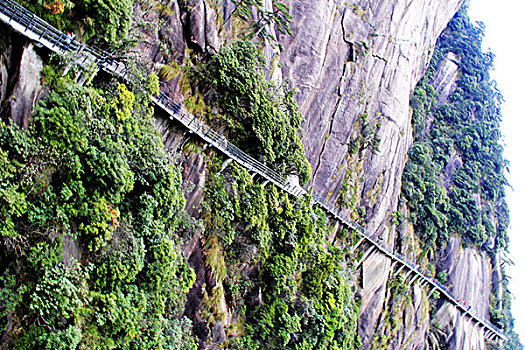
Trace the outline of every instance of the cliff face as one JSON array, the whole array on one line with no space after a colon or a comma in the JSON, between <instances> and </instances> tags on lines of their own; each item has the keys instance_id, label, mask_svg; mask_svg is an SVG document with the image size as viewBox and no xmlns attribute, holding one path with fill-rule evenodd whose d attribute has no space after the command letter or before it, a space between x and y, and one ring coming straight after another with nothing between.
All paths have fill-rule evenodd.
<instances>
[{"instance_id":1,"label":"cliff face","mask_svg":"<svg viewBox=\"0 0 525 350\"><path fill-rule=\"evenodd\" d=\"M410 227L396 227L391 216L398 208L401 180L408 150L412 143L411 113L409 99L414 87L422 76L438 37L461 4L461 0L377 1L359 1L350 5L344 1L332 0L322 1L286 1L293 19L291 26L293 36L276 35L283 51L268 44L265 48L269 77L275 80L287 80L297 92L295 97L306 120L303 143L313 170L309 185L317 192L335 202L348 202L344 207L373 234L393 246L400 237L405 237L401 250L410 261L415 259L414 237ZM364 348L373 348L382 342L396 349L420 349L445 343L452 349L484 349L484 335L445 302L430 320L428 296L418 286L414 286L409 299L392 292L389 282L393 273L390 260L379 254L371 254L363 264L359 294L362 301L358 325L359 334ZM188 48L198 51L213 53L235 36L230 25L218 28L218 18L228 18L235 7L230 1L170 1L170 13L163 17L160 27L143 33L151 43L138 45L137 54L147 52L157 68L175 62L182 64ZM462 248L460 241L453 238L445 250L440 271L446 271L455 293L470 301L478 314L487 320L492 268L488 257L473 250ZM163 116L157 116L156 126L164 141L166 149L183 168L187 212L196 218L200 215L198 207L203 195L206 169L202 153L188 152L185 146L190 136L172 128ZM27 126L27 114L41 90L39 75L41 62L30 46L23 50L19 76L10 94L7 81L8 63L2 64L2 100L6 95L19 96L10 103L15 122ZM200 233L198 229L183 252L197 271L197 281L192 293L197 302L206 276L201 249ZM457 71L457 58L447 55L433 84L442 101L454 90ZM176 78L163 84L177 95L180 91L180 81ZM135 15L153 22L160 20L136 9ZM392 313L400 323L385 327ZM220 323L216 335L225 333ZM36 82L29 86L25 80ZM354 145L359 152L350 151ZM359 138L366 133L368 138Z\"/></svg>"},{"instance_id":2,"label":"cliff face","mask_svg":"<svg viewBox=\"0 0 525 350\"><path fill-rule=\"evenodd\" d=\"M441 258L437 269L446 273L447 277L447 285L452 286L452 290L455 295L462 296L463 302L472 307L477 315L485 319L489 318L488 306L492 282L492 265L487 254L470 248L463 248L460 238L452 237L447 246L440 254ZM447 344L450 349L463 349L468 348L485 349L484 334L461 316L462 314L445 302L437 310L431 321L433 334L428 342L436 347L439 343L438 338L442 344ZM438 103L444 103L456 88L460 59L454 54L450 52L439 62L431 84L435 90ZM460 156L453 156L445 167L443 183L447 189L452 184L452 173L463 165ZM425 122L425 134L431 128L433 119L430 114ZM466 338L464 334L470 334Z\"/></svg>"},{"instance_id":3,"label":"cliff face","mask_svg":"<svg viewBox=\"0 0 525 350\"><path fill-rule=\"evenodd\" d=\"M283 48L282 52L267 45L265 51L271 78L279 80L286 79L297 92L295 97L306 120L303 142L307 156L313 168L310 184L316 192L330 198L332 202L349 194L340 192L343 182L351 182L356 199L349 213L353 215L362 206L360 218L370 232L393 244L395 237L395 227L390 224L392 212L396 210L406 154L412 142L411 120L409 97L415 85L423 74L437 38L462 3L458 0L444 2L430 1L376 2L361 1L350 5L342 1L287 1L293 20L291 24L293 36L277 35ZM219 47L216 21L217 15L227 18L234 7L227 1L219 5L197 0L188 14L188 6L173 6L174 13L167 22L174 26L169 42L179 43L185 40L183 31L175 19L180 13L189 46L197 45L200 49L213 51ZM361 314L359 325L360 335L364 344L370 344L378 321L389 296L386 285L391 273L389 260L378 254L372 254L364 264ZM360 155L349 154L349 146L365 128L364 124L371 125L373 137L381 142L376 150L362 143ZM429 316L418 314L423 296L416 297L406 316L414 327L425 333ZM411 337L413 329L399 335L400 340L411 338L415 347L423 345L424 337ZM193 196L188 202L199 202ZM229 34L222 32L223 40ZM359 117L366 116L366 122Z\"/></svg>"},{"instance_id":4,"label":"cliff face","mask_svg":"<svg viewBox=\"0 0 525 350\"><path fill-rule=\"evenodd\" d=\"M294 37L279 38L285 48L280 58L283 72L297 91L296 97L307 120L304 141L306 153L313 168L311 184L317 192L334 200L338 197L347 171L358 171L355 182L360 203L367 209L363 219L369 232L393 244L395 234L394 227L390 225L391 213L396 210L406 153L412 142L411 119L409 108L409 97L415 85L421 77L432 53L432 49L439 35L460 5L460 1L375 2L361 1L349 6L337 1L320 2L298 1L289 4L293 18ZM389 261L377 253L371 256L364 265L361 313L359 331L364 344L369 345L387 296L386 283L390 275ZM362 162L349 155L348 144L354 139L358 116L368 114L369 123L382 125L374 131L381 141L375 155L370 149L366 150ZM411 337L415 347L422 346L423 337ZM415 297L413 309L421 308L420 299ZM418 327L426 322L419 320Z\"/></svg>"},{"instance_id":5,"label":"cliff face","mask_svg":"<svg viewBox=\"0 0 525 350\"><path fill-rule=\"evenodd\" d=\"M277 35L284 50L277 50L265 45L270 77L277 80L287 80L297 93L295 97L306 120L303 143L313 171L310 183L314 190L335 202L348 194L341 191L342 184L349 181L354 188L352 195L357 198L348 212L352 215L361 207L361 216L356 218L366 225L368 231L382 238L393 245L396 238L396 226L391 224L391 215L397 208L402 174L407 152L412 142L411 115L409 105L409 98L414 87L423 74L438 36L461 5L461 1L452 0L445 3L436 1L400 2L371 2L363 1L349 5L342 1L315 2L311 1L289 1L293 36ZM386 339L394 347L420 348L433 341L427 339L429 328L428 303L426 294L415 286L413 299L404 303L401 326L389 331L384 331L385 309L394 299L386 283L391 277L390 261L379 254L373 254L363 263L359 334L366 348ZM487 258L468 251L463 251L462 259L454 259L443 262L443 269L450 272L450 281L459 295L466 291L484 294L484 299L476 302L481 314L487 317L490 265ZM206 2L198 2L190 15L181 17L191 33L190 41L204 50L209 49L208 43L213 42L216 49L218 35L208 28L215 28L214 7ZM465 332L466 327L473 327L445 304L436 315L437 320L444 311L455 318L453 332L446 336L444 342L457 349L470 344L483 349L483 336L475 329ZM458 67L455 56L450 56L441 65L434 84L444 100L453 89ZM365 128L363 124L371 125L374 139L381 140L376 150L362 142L360 155L349 153L349 146ZM476 288L470 288L472 279L465 275L465 271L475 271L483 277ZM219 14L227 18L233 7L225 1ZM409 259L416 259L410 244L401 248ZM448 252L457 252L457 243L452 242ZM373 339L373 334L383 333L383 340ZM446 322L432 322L447 330Z\"/></svg>"},{"instance_id":6,"label":"cliff face","mask_svg":"<svg viewBox=\"0 0 525 350\"><path fill-rule=\"evenodd\" d=\"M441 266L448 276L448 284L452 286L452 290L456 295L461 296L464 302L472 307L475 313L484 319L489 319L488 307L491 284L492 265L488 256L469 248L462 248L460 239L452 238L448 246L444 251ZM444 303L437 311L432 321L433 325L439 329L435 332L442 337L444 343L448 344L450 349L484 349L485 345L483 332L465 319L460 312ZM465 338L465 334L470 335Z\"/></svg>"}]
</instances>

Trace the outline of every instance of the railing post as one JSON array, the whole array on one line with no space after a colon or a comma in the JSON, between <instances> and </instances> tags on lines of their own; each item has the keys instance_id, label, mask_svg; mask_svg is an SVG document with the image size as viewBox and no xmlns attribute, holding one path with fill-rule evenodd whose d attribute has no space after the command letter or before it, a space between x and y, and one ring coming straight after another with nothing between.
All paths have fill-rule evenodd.
<instances>
[{"instance_id":1,"label":"railing post","mask_svg":"<svg viewBox=\"0 0 525 350\"><path fill-rule=\"evenodd\" d=\"M13 10L13 13L12 11L10 18L9 16L9 21L8 22L10 23L12 21L15 14L15 11L17 10Z\"/></svg>"},{"instance_id":2,"label":"railing post","mask_svg":"<svg viewBox=\"0 0 525 350\"><path fill-rule=\"evenodd\" d=\"M398 273L402 271L405 266L402 264L400 268L393 274L393 277L395 277Z\"/></svg>"},{"instance_id":3,"label":"railing post","mask_svg":"<svg viewBox=\"0 0 525 350\"><path fill-rule=\"evenodd\" d=\"M433 288L429 291L428 296L431 296L433 292L437 289L437 286L433 286Z\"/></svg>"},{"instance_id":4,"label":"railing post","mask_svg":"<svg viewBox=\"0 0 525 350\"><path fill-rule=\"evenodd\" d=\"M33 15L30 20L28 24L25 28L25 31L29 31L32 29L30 28L33 23L34 17L34 15Z\"/></svg>"},{"instance_id":5,"label":"railing post","mask_svg":"<svg viewBox=\"0 0 525 350\"><path fill-rule=\"evenodd\" d=\"M38 41L39 39L40 41L46 32L46 28L44 28L40 34Z\"/></svg>"},{"instance_id":6,"label":"railing post","mask_svg":"<svg viewBox=\"0 0 525 350\"><path fill-rule=\"evenodd\" d=\"M193 121L194 121L196 117L194 114L193 116L190 121L189 121L187 126L190 127Z\"/></svg>"}]
</instances>

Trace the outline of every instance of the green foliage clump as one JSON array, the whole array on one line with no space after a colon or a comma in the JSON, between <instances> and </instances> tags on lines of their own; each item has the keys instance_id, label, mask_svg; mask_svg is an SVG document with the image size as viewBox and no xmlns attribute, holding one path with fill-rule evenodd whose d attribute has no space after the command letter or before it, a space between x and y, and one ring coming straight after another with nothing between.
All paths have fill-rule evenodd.
<instances>
[{"instance_id":1,"label":"green foliage clump","mask_svg":"<svg viewBox=\"0 0 525 350\"><path fill-rule=\"evenodd\" d=\"M82 36L83 40L93 42L104 47L123 48L129 43L129 34L131 26L133 7L133 0L51 0L47 1L43 0L32 1L24 0L20 0L19 3L62 31L75 32Z\"/></svg>"},{"instance_id":2,"label":"green foliage clump","mask_svg":"<svg viewBox=\"0 0 525 350\"><path fill-rule=\"evenodd\" d=\"M303 184L309 179L311 172L311 167L304 154L304 150L299 134L303 121L297 103L293 100L294 92L289 90L286 86L278 86L266 80L264 74L264 57L259 49L251 41L240 41L224 48L207 63L195 67L190 73L191 80L195 81L204 93L210 106L219 111L220 115L214 115L212 122L216 122L216 118L221 118L230 137L241 146L243 150L257 158L262 157L267 164L281 173L298 175Z\"/></svg>"},{"instance_id":3,"label":"green foliage clump","mask_svg":"<svg viewBox=\"0 0 525 350\"><path fill-rule=\"evenodd\" d=\"M359 305L355 298L355 287L348 274L342 267L344 260L341 250L326 242L327 220L322 210L310 207L308 199L301 199L292 204L288 196L269 184L265 191L260 184L255 183L247 171L234 164L216 176L212 171L206 191L205 223L208 243L204 246L207 263L216 282L224 286L224 296L238 312L235 316L236 331L231 334L227 341L228 349L359 349L359 340L356 333ZM249 278L239 273L235 267L240 261L249 264L258 263L258 276ZM252 293L260 293L259 297L262 303L253 301ZM213 289L207 293L214 296Z\"/></svg>"},{"instance_id":4,"label":"green foliage clump","mask_svg":"<svg viewBox=\"0 0 525 350\"><path fill-rule=\"evenodd\" d=\"M0 151L0 236L8 237L15 235L14 226L16 219L25 213L28 204L23 193L18 190L20 186L17 182L18 178L15 164L9 158L9 154L1 148ZM1 136L8 137L12 135L9 131L7 126L2 122L0 126L2 132Z\"/></svg>"},{"instance_id":5,"label":"green foliage clump","mask_svg":"<svg viewBox=\"0 0 525 350\"><path fill-rule=\"evenodd\" d=\"M439 39L429 68L426 74L416 87L410 103L413 109L414 141L403 176L402 193L406 200L415 231L428 249L445 247L451 234L460 236L466 245L477 247L493 256L508 246L507 229L510 221L505 196L507 162L503 157L503 148L500 142L500 130L502 97L489 75L493 62L493 54L482 52L483 25L470 23L464 6L455 16ZM449 53L453 53L457 58L459 72L454 91L440 104L431 83L440 63ZM510 298L506 290L501 306L493 299L491 303L491 322L505 330L512 337L511 348L523 348L512 331L512 318L510 314ZM436 276L442 284L447 280L446 272L442 271ZM504 281L495 281L494 286Z\"/></svg>"},{"instance_id":6,"label":"green foliage clump","mask_svg":"<svg viewBox=\"0 0 525 350\"><path fill-rule=\"evenodd\" d=\"M92 38L100 44L103 43L115 47L119 47L123 45L128 36L131 26L133 7L133 0L89 0L82 1L77 5L86 15L83 19L83 24L86 25L88 37Z\"/></svg>"},{"instance_id":7,"label":"green foliage clump","mask_svg":"<svg viewBox=\"0 0 525 350\"><path fill-rule=\"evenodd\" d=\"M183 299L195 279L179 248L184 202L179 171L169 162L160 139L151 122L152 108L147 107L148 93L159 88L155 78L138 82L138 86L147 85L151 87L147 92L112 82L100 89L73 85L70 80L52 75L49 96L36 108L29 130L23 130L0 123L0 205L2 209L0 264L0 330L19 349L194 349L195 343L190 335L191 323L182 317Z\"/></svg>"},{"instance_id":8,"label":"green foliage clump","mask_svg":"<svg viewBox=\"0 0 525 350\"><path fill-rule=\"evenodd\" d=\"M403 194L407 201L415 228L427 247L441 247L447 243L450 234L459 234L466 242L493 253L507 246L508 209L505 200L504 188L507 184L505 177L506 162L502 156L503 150L499 142L500 106L502 98L489 76L489 71L492 67L493 57L490 53L483 53L481 48L482 28L469 22L465 9L461 9L453 19L439 40L429 69L416 88L411 99L415 139L403 176ZM456 90L440 105L431 83L438 64L450 51L458 57L459 71Z\"/></svg>"}]
</instances>

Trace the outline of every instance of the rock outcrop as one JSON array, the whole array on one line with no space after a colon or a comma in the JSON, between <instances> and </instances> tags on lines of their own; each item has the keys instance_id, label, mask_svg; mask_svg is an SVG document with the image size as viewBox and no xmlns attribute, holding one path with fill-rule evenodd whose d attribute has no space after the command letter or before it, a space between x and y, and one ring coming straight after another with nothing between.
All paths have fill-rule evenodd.
<instances>
[{"instance_id":1,"label":"rock outcrop","mask_svg":"<svg viewBox=\"0 0 525 350\"><path fill-rule=\"evenodd\" d=\"M456 82L458 74L459 63L459 59L453 52L449 52L443 60L438 64L436 72L433 79L432 84L438 96L438 103L442 103L445 102L449 95L455 90L456 86Z\"/></svg>"},{"instance_id":2,"label":"rock outcrop","mask_svg":"<svg viewBox=\"0 0 525 350\"><path fill-rule=\"evenodd\" d=\"M460 238L451 237L448 245L442 255L442 260L439 268L443 269L448 275L448 280L447 284L451 286L453 293L462 297L461 301L466 307L471 306L475 314L484 319L489 319L489 313L488 309L492 278L492 267L490 259L486 253L481 253L471 248L463 248ZM448 344L448 349L485 349L483 332L467 319L456 309L451 307L449 303L444 303L437 311L432 321L433 325L441 330L442 342ZM465 338L465 334L470 335Z\"/></svg>"},{"instance_id":3,"label":"rock outcrop","mask_svg":"<svg viewBox=\"0 0 525 350\"><path fill-rule=\"evenodd\" d=\"M27 43L23 46L19 46L13 45L12 41L19 36L10 37L6 35L4 44L6 47L0 59L0 101L2 111L11 116L12 122L20 127L27 128L28 124L28 119L35 105L45 92L41 80L41 74L43 67L43 63L42 59L35 51L33 43Z\"/></svg>"},{"instance_id":4,"label":"rock outcrop","mask_svg":"<svg viewBox=\"0 0 525 350\"><path fill-rule=\"evenodd\" d=\"M33 109L42 89L41 78L41 73L43 66L42 59L38 56L34 50L33 44L29 43L24 47L19 68L17 83L13 90L12 99L10 103L11 113L14 123L27 129L29 116Z\"/></svg>"}]
</instances>

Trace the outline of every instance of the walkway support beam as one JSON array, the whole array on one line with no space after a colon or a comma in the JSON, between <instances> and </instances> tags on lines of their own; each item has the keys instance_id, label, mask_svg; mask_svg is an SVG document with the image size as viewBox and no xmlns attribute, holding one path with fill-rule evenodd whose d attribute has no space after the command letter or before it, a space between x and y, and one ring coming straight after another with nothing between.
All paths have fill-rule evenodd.
<instances>
[{"instance_id":1,"label":"walkway support beam","mask_svg":"<svg viewBox=\"0 0 525 350\"><path fill-rule=\"evenodd\" d=\"M357 264L356 267L357 270L360 266L373 251L375 251L376 248L377 247L373 246L369 248Z\"/></svg>"},{"instance_id":2,"label":"walkway support beam","mask_svg":"<svg viewBox=\"0 0 525 350\"><path fill-rule=\"evenodd\" d=\"M354 253L354 252L366 239L367 238L363 237L352 247L351 252Z\"/></svg>"},{"instance_id":3,"label":"walkway support beam","mask_svg":"<svg viewBox=\"0 0 525 350\"><path fill-rule=\"evenodd\" d=\"M408 285L408 286L412 285L413 282L419 277L420 277L420 275L416 273L415 275L410 281Z\"/></svg>"},{"instance_id":4,"label":"walkway support beam","mask_svg":"<svg viewBox=\"0 0 525 350\"><path fill-rule=\"evenodd\" d=\"M398 274L406 267L405 265L401 265L401 267L393 274L393 278L394 277Z\"/></svg>"}]
</instances>

